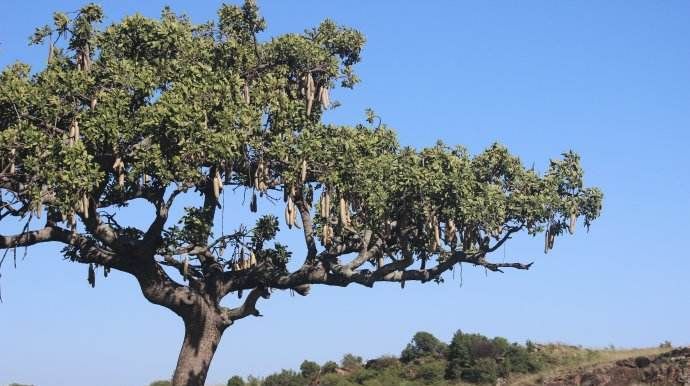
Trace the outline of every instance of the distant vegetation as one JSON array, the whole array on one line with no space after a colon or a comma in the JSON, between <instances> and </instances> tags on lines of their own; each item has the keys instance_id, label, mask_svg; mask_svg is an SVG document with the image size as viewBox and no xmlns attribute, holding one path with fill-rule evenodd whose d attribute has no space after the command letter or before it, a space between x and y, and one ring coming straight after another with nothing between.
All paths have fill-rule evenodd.
<instances>
[{"instance_id":1,"label":"distant vegetation","mask_svg":"<svg viewBox=\"0 0 690 386\"><path fill-rule=\"evenodd\" d=\"M457 330L450 343L443 342L429 332L417 332L403 349L399 356L387 355L365 361L362 357L346 353L339 362L329 361L322 364L305 359L297 370L285 369L262 378L254 376L242 377L234 374L223 386L427 386L469 386L493 384L528 385L541 384L544 380L571 373L590 366L611 363L629 358L657 355L672 350L672 342L664 341L657 348L626 350L618 350L612 346L605 349L597 350L562 344L538 344L528 341L524 344L512 343L502 337L489 338L480 334L467 333ZM169 380L152 381L148 386L172 386ZM34 386L15 383L8 386Z\"/></svg>"},{"instance_id":2,"label":"distant vegetation","mask_svg":"<svg viewBox=\"0 0 690 386\"><path fill-rule=\"evenodd\" d=\"M303 361L298 371L285 369L262 378L234 376L228 380L227 386L344 386L431 385L494 384L501 378L511 378L535 374L545 369L595 360L600 355L597 351L571 346L551 344L542 346L528 341L525 345L513 343L502 337L490 338L482 335L456 331L450 343L443 342L428 332L417 332L398 356L384 356L366 361L354 354L346 354L339 363L328 361L321 365L309 360ZM157 383L150 386L164 386Z\"/></svg>"}]
</instances>

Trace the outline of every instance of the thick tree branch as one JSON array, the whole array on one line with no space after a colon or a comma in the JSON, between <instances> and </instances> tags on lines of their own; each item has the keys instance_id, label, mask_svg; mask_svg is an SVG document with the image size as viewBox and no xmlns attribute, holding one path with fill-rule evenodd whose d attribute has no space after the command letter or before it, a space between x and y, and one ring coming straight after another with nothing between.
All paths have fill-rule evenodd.
<instances>
[{"instance_id":1,"label":"thick tree branch","mask_svg":"<svg viewBox=\"0 0 690 386\"><path fill-rule=\"evenodd\" d=\"M67 244L71 244L71 233L63 229L53 226L48 226L41 229L13 235L0 235L0 249L4 249L16 247L25 247L34 245L39 243L55 241Z\"/></svg>"},{"instance_id":2,"label":"thick tree branch","mask_svg":"<svg viewBox=\"0 0 690 386\"><path fill-rule=\"evenodd\" d=\"M143 239L143 245L147 250L149 252L153 252L157 245L157 239L161 237L162 232L169 215L169 211L176 197L186 190L185 186L181 188L178 188L173 191L167 200L164 199L165 189L161 189L153 202L156 208L156 217L145 233Z\"/></svg>"},{"instance_id":3,"label":"thick tree branch","mask_svg":"<svg viewBox=\"0 0 690 386\"><path fill-rule=\"evenodd\" d=\"M139 282L142 292L146 299L153 303L166 307L184 318L190 311L195 303L203 301L198 287L195 291L192 286L195 282L190 281L190 286L184 286L177 283L170 278L155 260L141 259L128 259L129 262L136 261L132 266L130 273L134 275Z\"/></svg>"},{"instance_id":4,"label":"thick tree branch","mask_svg":"<svg viewBox=\"0 0 690 386\"><path fill-rule=\"evenodd\" d=\"M224 309L223 316L227 321L228 325L233 323L235 321L250 316L262 316L256 307L257 301L261 298L267 299L270 297L270 293L265 287L257 287L250 292L243 304L239 307L228 309Z\"/></svg>"},{"instance_id":5,"label":"thick tree branch","mask_svg":"<svg viewBox=\"0 0 690 386\"><path fill-rule=\"evenodd\" d=\"M80 234L73 233L52 224L41 229L13 235L0 235L0 249L32 246L40 243L51 242L58 242L75 247L77 253L73 256L76 261L82 263L93 263L118 269L125 270L125 265L121 258L120 258L112 252L97 245L96 242Z\"/></svg>"},{"instance_id":6,"label":"thick tree branch","mask_svg":"<svg viewBox=\"0 0 690 386\"><path fill-rule=\"evenodd\" d=\"M108 247L114 250L118 250L122 251L127 248L119 242L119 236L115 229L102 221L98 213L97 213L95 205L90 205L88 217L83 213L80 213L79 215L87 231ZM93 204L93 199L89 201Z\"/></svg>"}]
</instances>

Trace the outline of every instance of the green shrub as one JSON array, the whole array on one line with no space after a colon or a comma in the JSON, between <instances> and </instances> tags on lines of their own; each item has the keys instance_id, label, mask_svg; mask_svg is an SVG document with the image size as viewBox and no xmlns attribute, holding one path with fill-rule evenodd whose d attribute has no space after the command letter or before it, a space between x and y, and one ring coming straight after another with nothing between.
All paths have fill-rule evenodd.
<instances>
[{"instance_id":1,"label":"green shrub","mask_svg":"<svg viewBox=\"0 0 690 386\"><path fill-rule=\"evenodd\" d=\"M362 367L363 361L362 357L353 355L349 353L344 355L341 361L341 366L345 369L352 371L358 369Z\"/></svg>"},{"instance_id":2,"label":"green shrub","mask_svg":"<svg viewBox=\"0 0 690 386\"><path fill-rule=\"evenodd\" d=\"M364 384L365 381L373 379L378 375L377 371L362 368L352 373L349 378L352 381L359 384Z\"/></svg>"},{"instance_id":3,"label":"green shrub","mask_svg":"<svg viewBox=\"0 0 690 386\"><path fill-rule=\"evenodd\" d=\"M504 355L505 366L509 372L526 373L534 373L539 371L544 368L544 364L541 355L534 351L530 351L526 348L517 344L512 344L506 351Z\"/></svg>"},{"instance_id":4,"label":"green shrub","mask_svg":"<svg viewBox=\"0 0 690 386\"><path fill-rule=\"evenodd\" d=\"M415 380L421 381L427 384L432 384L441 381L444 377L445 367L445 363L441 361L436 360L424 363L418 366L416 373Z\"/></svg>"},{"instance_id":5,"label":"green shrub","mask_svg":"<svg viewBox=\"0 0 690 386\"><path fill-rule=\"evenodd\" d=\"M448 360L445 377L454 380L461 379L469 382L482 383L490 382L499 376L508 376L511 372L524 373L536 373L545 367L544 356L536 350L536 346L529 341L527 348L516 343L510 344L505 338L499 337L491 339L479 334L465 334L458 330L454 336L448 350Z\"/></svg>"},{"instance_id":6,"label":"green shrub","mask_svg":"<svg viewBox=\"0 0 690 386\"><path fill-rule=\"evenodd\" d=\"M227 383L227 386L245 386L245 383L243 378L239 376L234 376L230 378Z\"/></svg>"},{"instance_id":7,"label":"green shrub","mask_svg":"<svg viewBox=\"0 0 690 386\"><path fill-rule=\"evenodd\" d=\"M262 386L304 386L305 382L301 375L291 370L284 370L279 373L272 374L266 377L262 383Z\"/></svg>"},{"instance_id":8,"label":"green shrub","mask_svg":"<svg viewBox=\"0 0 690 386\"><path fill-rule=\"evenodd\" d=\"M485 337L475 334L465 334L459 329L454 335L448 349L448 353L447 358L448 362L445 377L448 379L460 379L462 375L462 370L470 368L474 365L477 350L472 349L480 347L477 343L481 341L480 337L486 339Z\"/></svg>"},{"instance_id":9,"label":"green shrub","mask_svg":"<svg viewBox=\"0 0 690 386\"><path fill-rule=\"evenodd\" d=\"M318 363L308 360L304 360L300 366L300 370L302 377L310 381L314 379L320 372L321 368Z\"/></svg>"},{"instance_id":10,"label":"green shrub","mask_svg":"<svg viewBox=\"0 0 690 386\"><path fill-rule=\"evenodd\" d=\"M322 376L320 380L321 382L320 386L356 386L357 384L350 381L344 377L334 373L329 373Z\"/></svg>"},{"instance_id":11,"label":"green shrub","mask_svg":"<svg viewBox=\"0 0 690 386\"><path fill-rule=\"evenodd\" d=\"M431 356L439 358L444 356L446 353L447 345L428 332L417 332L413 337L411 341L402 352L400 359L403 362L408 362L426 356Z\"/></svg>"},{"instance_id":12,"label":"green shrub","mask_svg":"<svg viewBox=\"0 0 690 386\"><path fill-rule=\"evenodd\" d=\"M337 363L333 361L328 361L322 366L321 370L323 374L332 373L334 373L338 367Z\"/></svg>"},{"instance_id":13,"label":"green shrub","mask_svg":"<svg viewBox=\"0 0 690 386\"><path fill-rule=\"evenodd\" d=\"M468 382L477 383L486 383L495 384L498 377L498 366L495 360L488 358L478 358L473 367L462 370L461 375L461 379Z\"/></svg>"},{"instance_id":14,"label":"green shrub","mask_svg":"<svg viewBox=\"0 0 690 386\"><path fill-rule=\"evenodd\" d=\"M400 361L396 357L392 356L383 356L378 358L367 361L365 368L370 369L377 370L381 370L393 367L399 367Z\"/></svg>"}]
</instances>

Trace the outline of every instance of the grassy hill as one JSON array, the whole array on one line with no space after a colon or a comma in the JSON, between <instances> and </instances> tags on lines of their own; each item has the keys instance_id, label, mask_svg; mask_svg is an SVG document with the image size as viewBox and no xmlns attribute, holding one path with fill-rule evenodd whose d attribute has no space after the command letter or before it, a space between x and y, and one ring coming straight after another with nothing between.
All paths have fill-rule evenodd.
<instances>
[{"instance_id":1,"label":"grassy hill","mask_svg":"<svg viewBox=\"0 0 690 386\"><path fill-rule=\"evenodd\" d=\"M398 356L386 356L365 361L356 355L346 354L338 363L331 361L321 364L306 360L295 370L282 370L263 378L250 377L246 379L236 376L229 379L226 386L306 386L310 385L331 386L409 386L426 385L435 386L466 385L577 385L608 385L645 384L646 379L653 384L684 384L685 376L690 383L689 351L680 359L670 356L671 344L667 342L656 348L628 350L604 349L590 349L563 344L512 343L501 337L490 338L477 334L469 334L458 331L449 344L440 341L430 333L418 332Z\"/></svg>"},{"instance_id":2,"label":"grassy hill","mask_svg":"<svg viewBox=\"0 0 690 386\"><path fill-rule=\"evenodd\" d=\"M284 369L263 378L231 376L224 386L455 386L500 385L526 386L531 385L563 386L580 385L597 386L640 385L690 385L690 348L674 349L666 342L655 348L618 350L614 348L592 349L563 344L512 343L502 337L490 338L477 334L469 334L457 331L450 343L443 342L427 332L417 332L398 356L385 356L368 360L352 354L346 354L339 362L331 361L321 364L307 360L303 361L299 369ZM155 381L148 386L170 386L170 381ZM16 383L9 386L24 386Z\"/></svg>"}]
</instances>

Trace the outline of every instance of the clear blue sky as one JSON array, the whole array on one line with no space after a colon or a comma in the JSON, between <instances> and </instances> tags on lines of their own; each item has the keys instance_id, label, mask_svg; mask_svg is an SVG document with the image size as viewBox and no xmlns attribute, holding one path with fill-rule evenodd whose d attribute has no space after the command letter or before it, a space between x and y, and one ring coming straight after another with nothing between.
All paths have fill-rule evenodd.
<instances>
[{"instance_id":1,"label":"clear blue sky","mask_svg":"<svg viewBox=\"0 0 690 386\"><path fill-rule=\"evenodd\" d=\"M363 82L353 91L335 91L343 106L328 114L327 120L350 124L362 121L365 107L373 107L388 124L398 129L401 143L421 147L441 139L449 144L462 143L475 153L497 140L506 144L528 164L543 170L549 159L571 148L582 154L587 184L601 187L606 194L603 214L590 231L557 241L555 251L544 257L540 239L519 238L495 256L536 262L531 271L489 275L465 266L461 288L459 270L442 285L378 285L374 288L316 288L306 299L279 292L260 306L266 317L242 320L225 333L209 375L209 385L225 382L230 375L264 374L284 368L295 368L306 358L322 362L352 352L368 357L398 353L416 330L428 330L446 341L458 329L517 340L559 341L590 346L654 346L667 339L676 344L690 344L690 255L686 245L690 214L689 184L690 94L690 1L532 1L510 2L484 1L260 1L269 26L267 35L301 31L327 17L362 30L369 40L359 70ZM0 386L14 381L44 386L144 386L154 379L167 378L174 366L182 337L182 324L171 311L146 303L132 277L115 273L92 289L86 283L86 266L63 262L54 245L32 249L26 259L2 268L2 293L5 301L0 308ZM3 1L0 17L0 67L19 59L38 65L45 59L45 48L26 46L34 27L50 22L52 10L77 10L82 1ZM137 11L156 17L165 1L103 1L110 22ZM219 3L199 0L192 2L166 2L200 22L213 18ZM129 221L140 220L133 211Z\"/></svg>"}]
</instances>

